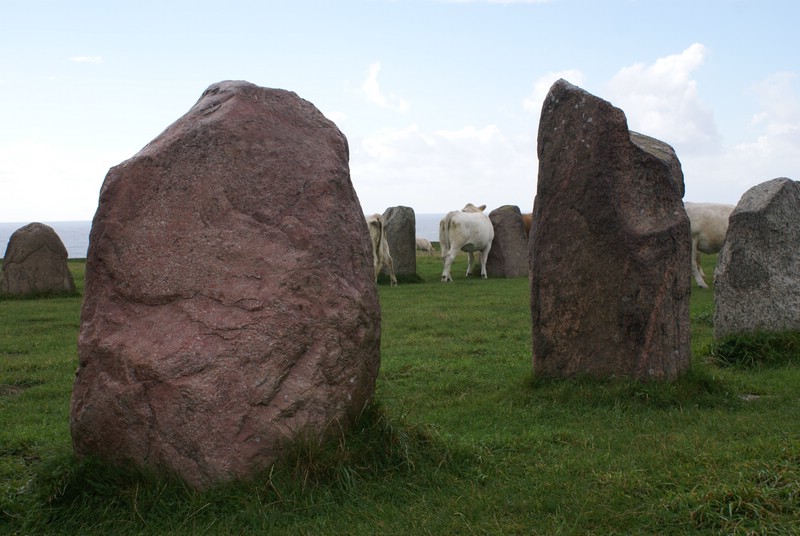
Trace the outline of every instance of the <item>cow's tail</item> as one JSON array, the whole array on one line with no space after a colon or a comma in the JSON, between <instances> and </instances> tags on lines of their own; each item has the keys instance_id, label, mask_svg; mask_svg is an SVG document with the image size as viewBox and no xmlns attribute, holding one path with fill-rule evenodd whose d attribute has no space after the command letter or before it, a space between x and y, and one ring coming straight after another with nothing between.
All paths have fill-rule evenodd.
<instances>
[{"instance_id":1,"label":"cow's tail","mask_svg":"<svg viewBox=\"0 0 800 536\"><path fill-rule=\"evenodd\" d=\"M443 259L445 257L450 248L449 229L451 218L450 212L440 221L439 229L439 233L440 251Z\"/></svg>"}]
</instances>

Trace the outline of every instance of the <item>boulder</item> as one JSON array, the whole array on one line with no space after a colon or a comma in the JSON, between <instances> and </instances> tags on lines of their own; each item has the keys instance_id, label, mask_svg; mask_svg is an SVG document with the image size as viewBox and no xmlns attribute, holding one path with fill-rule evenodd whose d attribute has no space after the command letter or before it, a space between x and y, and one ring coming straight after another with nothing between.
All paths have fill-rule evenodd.
<instances>
[{"instance_id":1,"label":"boulder","mask_svg":"<svg viewBox=\"0 0 800 536\"><path fill-rule=\"evenodd\" d=\"M0 294L16 296L28 296L70 294L76 291L73 277L68 267L68 253L60 238L52 227L38 222L33 222L18 229L11 235L4 255L0 280Z\"/></svg>"},{"instance_id":2,"label":"boulder","mask_svg":"<svg viewBox=\"0 0 800 536\"><path fill-rule=\"evenodd\" d=\"M691 247L688 220L682 204L683 180L675 175L667 158L632 141L624 111L561 79L552 86L544 102L538 136L539 173L530 240L533 367L537 377L586 377L672 380L688 370L690 363L689 312Z\"/></svg>"},{"instance_id":3,"label":"boulder","mask_svg":"<svg viewBox=\"0 0 800 536\"><path fill-rule=\"evenodd\" d=\"M766 331L800 330L800 182L785 178L779 178L756 185L745 192L730 216L725 241L719 254L715 271L714 297L715 301L714 334L716 338L739 333Z\"/></svg>"},{"instance_id":4,"label":"boulder","mask_svg":"<svg viewBox=\"0 0 800 536\"><path fill-rule=\"evenodd\" d=\"M72 396L70 424L75 454L176 475L197 490L249 477L283 458L288 441L316 441L347 430L373 396L380 356L380 308L372 271L371 244L360 205L350 179L346 136L311 104L289 91L259 87L246 82L228 81L209 86L194 107L130 159L110 169L101 188L99 205L93 220L86 266L86 282L78 344L79 363Z\"/></svg>"},{"instance_id":5,"label":"boulder","mask_svg":"<svg viewBox=\"0 0 800 536\"><path fill-rule=\"evenodd\" d=\"M490 212L489 217L494 229L494 236L486 264L487 272L492 277L502 277L506 278L527 277L529 268L528 249L528 240L521 212L518 206L504 205Z\"/></svg>"},{"instance_id":6,"label":"boulder","mask_svg":"<svg viewBox=\"0 0 800 536\"><path fill-rule=\"evenodd\" d=\"M416 274L416 232L415 213L412 208L403 206L389 207L383 213L388 244L393 263L396 276L412 276Z\"/></svg>"}]
</instances>

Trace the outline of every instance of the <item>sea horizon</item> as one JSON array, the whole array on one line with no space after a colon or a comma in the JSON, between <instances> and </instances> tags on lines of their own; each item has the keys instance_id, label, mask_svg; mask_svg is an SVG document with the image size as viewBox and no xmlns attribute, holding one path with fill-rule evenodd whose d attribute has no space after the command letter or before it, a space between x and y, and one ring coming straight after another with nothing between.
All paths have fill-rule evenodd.
<instances>
[{"instance_id":1,"label":"sea horizon","mask_svg":"<svg viewBox=\"0 0 800 536\"><path fill-rule=\"evenodd\" d=\"M91 229L91 220L65 220L61 221L38 221L52 227L64 244L70 259L86 259L89 243L89 236ZM421 213L415 214L416 232L417 237L425 238L433 242L438 241L438 228L439 222L444 215L443 213ZM0 245L4 256L11 235L20 228L34 222L0 222Z\"/></svg>"}]
</instances>

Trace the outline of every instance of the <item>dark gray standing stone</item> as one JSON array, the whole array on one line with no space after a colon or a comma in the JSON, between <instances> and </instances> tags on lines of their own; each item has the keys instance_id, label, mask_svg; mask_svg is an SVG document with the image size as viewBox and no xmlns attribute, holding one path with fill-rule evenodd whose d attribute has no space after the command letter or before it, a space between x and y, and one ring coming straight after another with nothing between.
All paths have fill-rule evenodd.
<instances>
[{"instance_id":1,"label":"dark gray standing stone","mask_svg":"<svg viewBox=\"0 0 800 536\"><path fill-rule=\"evenodd\" d=\"M291 92L230 81L211 85L190 110L132 158L110 169L105 179L91 230L78 346L79 364L71 402L71 430L75 454L172 473L200 490L230 480L246 479L285 456L285 444L299 436L311 442L347 431L373 395L380 359L380 312L367 227L350 179L347 140L338 128L309 103Z\"/></svg>"},{"instance_id":2,"label":"dark gray standing stone","mask_svg":"<svg viewBox=\"0 0 800 536\"><path fill-rule=\"evenodd\" d=\"M785 178L778 178L757 185L746 191L730 216L725 242L719 254L715 271L714 296L715 300L714 333L717 338L739 333L766 331L800 330L800 182Z\"/></svg>"},{"instance_id":3,"label":"dark gray standing stone","mask_svg":"<svg viewBox=\"0 0 800 536\"><path fill-rule=\"evenodd\" d=\"M5 252L0 279L0 294L16 296L25 296L71 294L76 291L73 277L68 267L68 253L62 241L53 228L42 223L34 222L17 229L11 236Z\"/></svg>"},{"instance_id":4,"label":"dark gray standing stone","mask_svg":"<svg viewBox=\"0 0 800 536\"><path fill-rule=\"evenodd\" d=\"M394 264L395 275L400 276L416 275L416 230L415 213L412 208L403 206L388 207L383 214L389 250Z\"/></svg>"},{"instance_id":5,"label":"dark gray standing stone","mask_svg":"<svg viewBox=\"0 0 800 536\"><path fill-rule=\"evenodd\" d=\"M530 241L533 368L538 377L570 377L584 375L601 378L672 379L689 369L690 361L689 305L690 287L690 249L689 221L682 204L683 180L677 181L668 161L633 142L622 110L561 79L552 86L543 106L538 138L539 171Z\"/></svg>"},{"instance_id":6,"label":"dark gray standing stone","mask_svg":"<svg viewBox=\"0 0 800 536\"><path fill-rule=\"evenodd\" d=\"M494 210L488 215L494 229L494 236L490 252L487 261L487 273L494 277L514 278L519 277L527 277L529 270L528 247L528 237L525 231L525 227L519 206L505 205Z\"/></svg>"}]
</instances>

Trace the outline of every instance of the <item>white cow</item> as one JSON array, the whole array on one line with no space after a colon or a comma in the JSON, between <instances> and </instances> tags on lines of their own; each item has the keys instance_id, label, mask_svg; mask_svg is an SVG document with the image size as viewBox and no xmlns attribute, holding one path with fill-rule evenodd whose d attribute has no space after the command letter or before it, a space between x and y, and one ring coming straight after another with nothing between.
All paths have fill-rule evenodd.
<instances>
[{"instance_id":1,"label":"white cow","mask_svg":"<svg viewBox=\"0 0 800 536\"><path fill-rule=\"evenodd\" d=\"M434 249L431 243L428 239L417 237L416 240L416 249L422 251L427 251L432 257Z\"/></svg>"},{"instance_id":2,"label":"white cow","mask_svg":"<svg viewBox=\"0 0 800 536\"><path fill-rule=\"evenodd\" d=\"M718 253L722 247L728 227L729 217L735 206L726 204L700 203L684 202L685 208L690 221L692 246L692 273L698 285L702 288L709 288L703 279L705 275L702 269L700 261L700 253L713 254Z\"/></svg>"},{"instance_id":3,"label":"white cow","mask_svg":"<svg viewBox=\"0 0 800 536\"><path fill-rule=\"evenodd\" d=\"M384 264L389 272L391 286L397 286L397 280L395 274L387 240L383 216L377 213L365 218L368 226L372 244L373 259L375 280L377 282L378 276Z\"/></svg>"},{"instance_id":4,"label":"white cow","mask_svg":"<svg viewBox=\"0 0 800 536\"><path fill-rule=\"evenodd\" d=\"M481 278L487 278L486 263L494 235L493 226L488 216L484 212L486 205L477 207L470 203L460 211L450 211L440 222L440 228L439 232L441 253L444 265L441 281L452 281L450 270L454 260L460 250L467 252L468 257L467 276L471 275L473 263L473 253L477 252L481 266Z\"/></svg>"}]
</instances>

